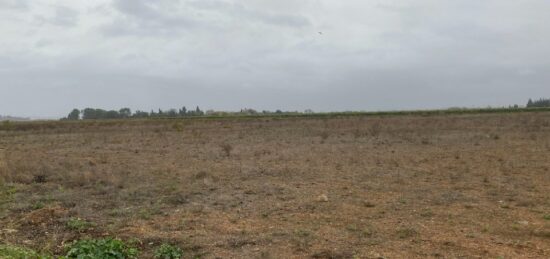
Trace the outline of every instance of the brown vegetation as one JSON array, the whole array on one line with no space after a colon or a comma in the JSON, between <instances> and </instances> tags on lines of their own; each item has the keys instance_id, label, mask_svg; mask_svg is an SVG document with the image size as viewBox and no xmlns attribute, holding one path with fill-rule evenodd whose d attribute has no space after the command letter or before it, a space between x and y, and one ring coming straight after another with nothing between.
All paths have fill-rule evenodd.
<instances>
[{"instance_id":1,"label":"brown vegetation","mask_svg":"<svg viewBox=\"0 0 550 259\"><path fill-rule=\"evenodd\" d=\"M0 131L0 242L23 246L59 254L67 242L89 236L96 237L112 236L137 241L146 259L158 245L165 242L180 245L188 257L221 258L423 258L429 257L472 258L550 258L550 112L533 113L469 115L307 118L260 118L103 121L73 122L13 123Z\"/></svg>"}]
</instances>

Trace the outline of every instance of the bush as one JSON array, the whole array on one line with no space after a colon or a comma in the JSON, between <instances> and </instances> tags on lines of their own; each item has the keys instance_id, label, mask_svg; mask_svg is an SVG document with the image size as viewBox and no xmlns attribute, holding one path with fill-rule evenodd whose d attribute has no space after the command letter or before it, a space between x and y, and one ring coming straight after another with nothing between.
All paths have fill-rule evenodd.
<instances>
[{"instance_id":1,"label":"bush","mask_svg":"<svg viewBox=\"0 0 550 259\"><path fill-rule=\"evenodd\" d=\"M107 239L89 240L81 240L74 243L69 247L66 257L62 257L62 259L74 258L83 259L93 259L97 258L108 259L132 259L137 258L138 252L136 248L129 247L122 241L118 239L106 238Z\"/></svg>"},{"instance_id":2,"label":"bush","mask_svg":"<svg viewBox=\"0 0 550 259\"><path fill-rule=\"evenodd\" d=\"M181 249L177 247L167 244L162 244L155 252L155 258L160 259L180 259L183 255L183 253Z\"/></svg>"}]
</instances>

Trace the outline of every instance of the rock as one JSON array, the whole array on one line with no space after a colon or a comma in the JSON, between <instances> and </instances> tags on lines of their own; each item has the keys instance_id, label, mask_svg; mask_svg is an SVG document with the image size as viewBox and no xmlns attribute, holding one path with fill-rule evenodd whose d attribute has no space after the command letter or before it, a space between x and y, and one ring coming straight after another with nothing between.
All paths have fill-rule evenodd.
<instances>
[{"instance_id":1,"label":"rock","mask_svg":"<svg viewBox=\"0 0 550 259\"><path fill-rule=\"evenodd\" d=\"M526 226L530 223L527 221L523 221L525 220L521 221L518 221L517 223L524 226Z\"/></svg>"},{"instance_id":2,"label":"rock","mask_svg":"<svg viewBox=\"0 0 550 259\"><path fill-rule=\"evenodd\" d=\"M322 202L328 202L329 200L328 196L325 194L320 195L317 199L317 201Z\"/></svg>"}]
</instances>

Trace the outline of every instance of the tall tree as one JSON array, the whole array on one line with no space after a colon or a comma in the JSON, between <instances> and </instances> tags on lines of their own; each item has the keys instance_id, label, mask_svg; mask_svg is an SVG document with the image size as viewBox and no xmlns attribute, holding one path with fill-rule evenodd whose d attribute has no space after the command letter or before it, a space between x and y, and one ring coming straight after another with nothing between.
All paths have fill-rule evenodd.
<instances>
[{"instance_id":1,"label":"tall tree","mask_svg":"<svg viewBox=\"0 0 550 259\"><path fill-rule=\"evenodd\" d=\"M195 111L195 115L197 116L201 116L205 114L200 110L199 106L197 106Z\"/></svg>"},{"instance_id":2,"label":"tall tree","mask_svg":"<svg viewBox=\"0 0 550 259\"><path fill-rule=\"evenodd\" d=\"M184 105L179 111L179 115L182 116L186 116L187 114L187 109Z\"/></svg>"},{"instance_id":3,"label":"tall tree","mask_svg":"<svg viewBox=\"0 0 550 259\"><path fill-rule=\"evenodd\" d=\"M73 109L69 114L67 118L69 120L79 120L80 118L80 110L76 109Z\"/></svg>"},{"instance_id":4,"label":"tall tree","mask_svg":"<svg viewBox=\"0 0 550 259\"><path fill-rule=\"evenodd\" d=\"M120 117L123 118L129 118L132 114L131 109L129 108L123 108L119 110Z\"/></svg>"}]
</instances>

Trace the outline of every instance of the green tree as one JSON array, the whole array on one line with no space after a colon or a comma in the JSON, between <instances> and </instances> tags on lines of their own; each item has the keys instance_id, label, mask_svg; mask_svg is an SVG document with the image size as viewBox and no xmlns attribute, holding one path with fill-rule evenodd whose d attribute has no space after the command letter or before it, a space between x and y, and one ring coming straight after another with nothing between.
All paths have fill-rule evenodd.
<instances>
[{"instance_id":1,"label":"green tree","mask_svg":"<svg viewBox=\"0 0 550 259\"><path fill-rule=\"evenodd\" d=\"M184 105L179 111L179 115L182 116L186 116L187 114L187 109Z\"/></svg>"},{"instance_id":2,"label":"green tree","mask_svg":"<svg viewBox=\"0 0 550 259\"><path fill-rule=\"evenodd\" d=\"M130 108L123 108L119 110L120 117L123 118L127 118L131 117L132 113Z\"/></svg>"},{"instance_id":3,"label":"green tree","mask_svg":"<svg viewBox=\"0 0 550 259\"><path fill-rule=\"evenodd\" d=\"M204 112L200 110L199 106L197 106L195 111L195 115L197 116L201 116L204 115Z\"/></svg>"},{"instance_id":4,"label":"green tree","mask_svg":"<svg viewBox=\"0 0 550 259\"><path fill-rule=\"evenodd\" d=\"M67 118L69 120L79 120L80 118L80 110L76 109L73 109L69 114Z\"/></svg>"}]
</instances>

